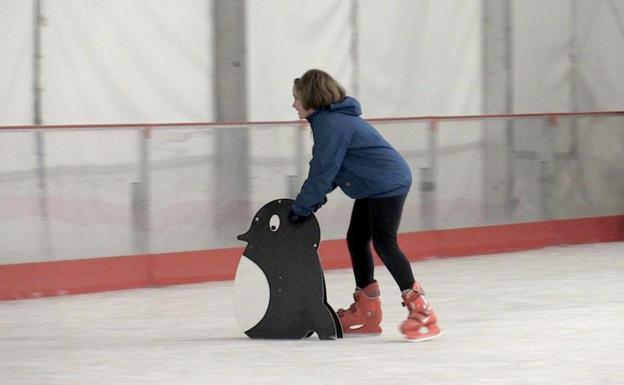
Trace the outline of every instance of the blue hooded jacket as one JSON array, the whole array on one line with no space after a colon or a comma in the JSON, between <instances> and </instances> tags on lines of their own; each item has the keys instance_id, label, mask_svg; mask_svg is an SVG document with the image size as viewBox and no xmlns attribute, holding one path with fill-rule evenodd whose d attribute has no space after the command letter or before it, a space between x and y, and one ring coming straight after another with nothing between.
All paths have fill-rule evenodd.
<instances>
[{"instance_id":1,"label":"blue hooded jacket","mask_svg":"<svg viewBox=\"0 0 624 385\"><path fill-rule=\"evenodd\" d=\"M412 181L410 169L403 157L388 143L375 128L360 117L361 109L359 102L354 98L347 96L341 101L314 111L307 119L311 125L314 140L313 157L309 165L309 173L292 207L293 212L300 216L306 216L321 207L326 201L326 195L339 186L345 194L354 199L387 197L408 194Z\"/></svg>"}]
</instances>

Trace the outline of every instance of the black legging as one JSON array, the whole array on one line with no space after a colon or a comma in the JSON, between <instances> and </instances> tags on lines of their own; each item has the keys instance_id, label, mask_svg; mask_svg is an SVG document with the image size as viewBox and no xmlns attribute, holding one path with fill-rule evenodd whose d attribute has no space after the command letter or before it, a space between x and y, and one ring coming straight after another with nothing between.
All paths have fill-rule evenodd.
<instances>
[{"instance_id":1,"label":"black legging","mask_svg":"<svg viewBox=\"0 0 624 385\"><path fill-rule=\"evenodd\" d=\"M409 262L397 244L397 233L401 218L406 195L401 195L384 198L377 198L357 199L354 204L347 236L347 240L357 287L362 288L374 281L374 263L370 248L371 238L375 250L399 286L401 291L413 288L414 278Z\"/></svg>"}]
</instances>

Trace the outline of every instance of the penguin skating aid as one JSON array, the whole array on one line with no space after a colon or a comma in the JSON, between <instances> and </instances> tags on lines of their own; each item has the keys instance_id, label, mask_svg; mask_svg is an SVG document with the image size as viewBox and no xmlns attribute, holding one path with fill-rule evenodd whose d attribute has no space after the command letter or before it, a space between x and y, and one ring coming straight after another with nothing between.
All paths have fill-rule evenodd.
<instances>
[{"instance_id":1,"label":"penguin skating aid","mask_svg":"<svg viewBox=\"0 0 624 385\"><path fill-rule=\"evenodd\" d=\"M256 213L247 232L237 238L248 243L240 260L235 279L235 297L237 318L241 327L250 338L278 339L300 339L315 333L322 339L334 339L342 337L342 330L337 315L327 301L324 277L318 253L318 247L320 243L320 227L314 215L302 223L292 223L287 219L293 200L287 199L270 201Z\"/></svg>"}]
</instances>

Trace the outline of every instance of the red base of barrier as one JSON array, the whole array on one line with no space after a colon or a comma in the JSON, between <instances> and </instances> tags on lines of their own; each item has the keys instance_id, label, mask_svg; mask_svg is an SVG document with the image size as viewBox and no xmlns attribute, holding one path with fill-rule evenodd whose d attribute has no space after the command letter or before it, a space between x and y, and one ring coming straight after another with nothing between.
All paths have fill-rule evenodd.
<instances>
[{"instance_id":1,"label":"red base of barrier","mask_svg":"<svg viewBox=\"0 0 624 385\"><path fill-rule=\"evenodd\" d=\"M0 265L0 300L21 299L163 285L192 283L233 279L238 261L243 251L241 247L224 249L74 260L6 265ZM624 215L617 216L584 218L539 222L405 233L399 235L399 242L403 251L414 261L435 257L449 257L517 251L556 245L624 241ZM323 269L349 268L351 264L345 240L331 240L321 243L320 252Z\"/></svg>"}]
</instances>

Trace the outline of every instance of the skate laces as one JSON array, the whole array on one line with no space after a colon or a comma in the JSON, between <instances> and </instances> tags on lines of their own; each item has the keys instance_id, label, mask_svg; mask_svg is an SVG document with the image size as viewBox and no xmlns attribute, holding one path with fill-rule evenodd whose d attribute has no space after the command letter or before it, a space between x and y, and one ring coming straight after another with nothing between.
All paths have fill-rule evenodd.
<instances>
[{"instance_id":1,"label":"skate laces","mask_svg":"<svg viewBox=\"0 0 624 385\"><path fill-rule=\"evenodd\" d=\"M410 290L405 296L402 304L405 307L410 311L409 317L420 321L425 320L430 314L432 310L430 305L424 296L424 291L415 289Z\"/></svg>"},{"instance_id":2,"label":"skate laces","mask_svg":"<svg viewBox=\"0 0 624 385\"><path fill-rule=\"evenodd\" d=\"M400 329L402 333L406 335L407 339L411 341L423 341L435 338L441 334L441 331L437 324L437 316L424 295L421 285L416 282L411 289L403 293L403 300L402 305L406 307L409 312L406 320L401 325Z\"/></svg>"},{"instance_id":3,"label":"skate laces","mask_svg":"<svg viewBox=\"0 0 624 385\"><path fill-rule=\"evenodd\" d=\"M338 315L340 315L344 314L348 312L352 313L356 313L357 312L359 307L358 302L358 294L360 294L365 295L361 292L357 292L353 294L354 299L354 303L351 304L348 309L342 309L342 308L337 311Z\"/></svg>"},{"instance_id":4,"label":"skate laces","mask_svg":"<svg viewBox=\"0 0 624 385\"><path fill-rule=\"evenodd\" d=\"M349 307L348 309L338 309L337 313L339 316L343 315L347 313L351 313L355 314L360 311L360 302L368 300L374 300L379 298L378 290L371 292L372 296L367 295L366 290L357 290L353 295L354 301Z\"/></svg>"}]
</instances>

